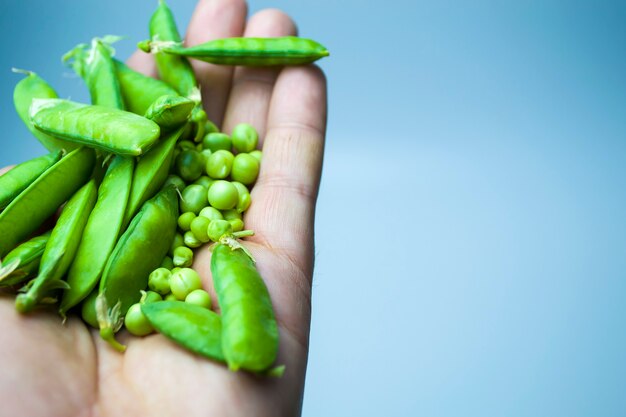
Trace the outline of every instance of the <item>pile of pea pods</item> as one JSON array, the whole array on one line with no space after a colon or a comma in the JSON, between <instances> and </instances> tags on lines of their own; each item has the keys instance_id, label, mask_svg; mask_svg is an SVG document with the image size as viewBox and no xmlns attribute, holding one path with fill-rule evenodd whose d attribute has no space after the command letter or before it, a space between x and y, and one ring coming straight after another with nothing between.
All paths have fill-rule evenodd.
<instances>
[{"instance_id":1,"label":"pile of pea pods","mask_svg":"<svg viewBox=\"0 0 626 417\"><path fill-rule=\"evenodd\" d=\"M43 309L57 311L63 321L69 315L78 315L115 349L122 351L126 348L114 337L124 326L132 335L143 336L158 332L192 352L228 365L233 372L240 369L260 374L280 375L283 368L275 364L278 347L278 329L268 291L243 240L255 232L245 229L244 214L252 203L250 192L260 172L262 156L255 127L245 123L238 124L228 136L206 117L198 84L188 58L198 59L220 65L303 65L328 55L326 48L312 40L294 37L219 39L189 48L183 46L172 12L161 0L149 23L150 39L139 43L141 49L155 56L159 80L136 72L114 57L113 43L121 39L110 35L76 46L62 58L84 81L91 95L90 105L63 99L36 73L18 70L26 75L14 88L14 106L26 126L50 153L19 164L0 177L0 291L16 292L15 307L21 314ZM211 250L211 275L221 314L213 312L214 304L193 267L194 250Z\"/></svg>"}]
</instances>

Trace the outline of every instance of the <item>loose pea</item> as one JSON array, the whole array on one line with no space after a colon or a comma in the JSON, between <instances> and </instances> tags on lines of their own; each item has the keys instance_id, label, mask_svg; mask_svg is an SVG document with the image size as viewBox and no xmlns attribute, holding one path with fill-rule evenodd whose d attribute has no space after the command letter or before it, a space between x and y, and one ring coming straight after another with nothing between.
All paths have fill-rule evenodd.
<instances>
[{"instance_id":1,"label":"loose pea","mask_svg":"<svg viewBox=\"0 0 626 417\"><path fill-rule=\"evenodd\" d=\"M193 262L193 251L189 248L185 246L180 246L174 251L174 255L173 262L176 267L190 267Z\"/></svg>"},{"instance_id":2,"label":"loose pea","mask_svg":"<svg viewBox=\"0 0 626 417\"><path fill-rule=\"evenodd\" d=\"M178 300L174 294L170 293L164 297L163 301L178 301Z\"/></svg>"},{"instance_id":3,"label":"loose pea","mask_svg":"<svg viewBox=\"0 0 626 417\"><path fill-rule=\"evenodd\" d=\"M191 223L190 228L195 237L200 241L205 243L210 240L207 233L207 229L211 221L211 220L205 217L197 216Z\"/></svg>"},{"instance_id":4,"label":"loose pea","mask_svg":"<svg viewBox=\"0 0 626 417\"><path fill-rule=\"evenodd\" d=\"M211 186L208 191L208 201L210 205L220 210L225 210L234 208L237 205L239 196L237 189L232 183L222 180L216 180Z\"/></svg>"},{"instance_id":5,"label":"loose pea","mask_svg":"<svg viewBox=\"0 0 626 417\"><path fill-rule=\"evenodd\" d=\"M259 164L262 160L262 151L257 149L253 150L254 151L249 152L250 155L256 158L259 162Z\"/></svg>"},{"instance_id":6,"label":"loose pea","mask_svg":"<svg viewBox=\"0 0 626 417\"><path fill-rule=\"evenodd\" d=\"M242 215L238 210L234 209L229 209L231 210L226 210L222 211L223 218L226 220L230 220L237 219L241 220L242 219Z\"/></svg>"},{"instance_id":7,"label":"loose pea","mask_svg":"<svg viewBox=\"0 0 626 417\"><path fill-rule=\"evenodd\" d=\"M170 292L169 278L170 280L171 273L168 269L160 267L156 269L150 273L148 280L148 286L151 290L160 294L165 295Z\"/></svg>"},{"instance_id":8,"label":"loose pea","mask_svg":"<svg viewBox=\"0 0 626 417\"><path fill-rule=\"evenodd\" d=\"M242 213L248 209L251 203L251 198L250 193L247 187L241 183L236 181L230 182L237 188L238 194L238 201L236 207L237 211Z\"/></svg>"},{"instance_id":9,"label":"loose pea","mask_svg":"<svg viewBox=\"0 0 626 417\"><path fill-rule=\"evenodd\" d=\"M153 291L142 291L142 296L140 302L141 304L153 302L161 301L163 300L162 296L158 293Z\"/></svg>"},{"instance_id":10,"label":"loose pea","mask_svg":"<svg viewBox=\"0 0 626 417\"><path fill-rule=\"evenodd\" d=\"M240 153L234 158L232 166L231 175L233 180L249 185L255 182L258 176L260 168L259 161L255 157L245 153Z\"/></svg>"},{"instance_id":11,"label":"loose pea","mask_svg":"<svg viewBox=\"0 0 626 417\"><path fill-rule=\"evenodd\" d=\"M232 227L233 232L238 232L243 230L244 228L244 223L242 219L237 218L233 218L233 219L228 220Z\"/></svg>"},{"instance_id":12,"label":"loose pea","mask_svg":"<svg viewBox=\"0 0 626 417\"><path fill-rule=\"evenodd\" d=\"M181 214L178 219L178 225L181 230L186 232L190 230L190 225L192 221L196 218L196 214L192 212L186 212L182 214Z\"/></svg>"},{"instance_id":13,"label":"loose pea","mask_svg":"<svg viewBox=\"0 0 626 417\"><path fill-rule=\"evenodd\" d=\"M184 239L182 234L177 232L174 237L168 253L171 256L173 256L174 251L177 247L185 245L184 244Z\"/></svg>"},{"instance_id":14,"label":"loose pea","mask_svg":"<svg viewBox=\"0 0 626 417\"><path fill-rule=\"evenodd\" d=\"M204 150L202 142L196 144L195 149L196 151L202 153L203 149Z\"/></svg>"},{"instance_id":15,"label":"loose pea","mask_svg":"<svg viewBox=\"0 0 626 417\"><path fill-rule=\"evenodd\" d=\"M207 159L205 169L208 176L214 179L223 179L227 178L230 174L233 166L233 162L235 158L233 154L229 151L225 150L217 150L210 155Z\"/></svg>"},{"instance_id":16,"label":"loose pea","mask_svg":"<svg viewBox=\"0 0 626 417\"><path fill-rule=\"evenodd\" d=\"M208 205L208 198L207 189L200 185L193 184L188 186L183 190L180 205L181 211L186 212L192 212L197 215L202 209Z\"/></svg>"},{"instance_id":17,"label":"loose pea","mask_svg":"<svg viewBox=\"0 0 626 417\"><path fill-rule=\"evenodd\" d=\"M187 303L200 306L209 309L211 308L211 299L209 293L202 289L197 289L190 292L187 296L184 301Z\"/></svg>"},{"instance_id":18,"label":"loose pea","mask_svg":"<svg viewBox=\"0 0 626 417\"><path fill-rule=\"evenodd\" d=\"M170 174L166 179L163 185L163 189L164 188L171 184L175 186L175 188L181 191L186 187L186 184L182 178L181 179L178 175Z\"/></svg>"},{"instance_id":19,"label":"loose pea","mask_svg":"<svg viewBox=\"0 0 626 417\"><path fill-rule=\"evenodd\" d=\"M196 180L192 183L195 184L201 185L207 189L211 186L210 185L215 181L207 176L201 176Z\"/></svg>"},{"instance_id":20,"label":"loose pea","mask_svg":"<svg viewBox=\"0 0 626 417\"><path fill-rule=\"evenodd\" d=\"M174 266L172 258L168 256L165 256L160 266L161 268L165 268L169 270L171 270Z\"/></svg>"},{"instance_id":21,"label":"loose pea","mask_svg":"<svg viewBox=\"0 0 626 417\"><path fill-rule=\"evenodd\" d=\"M232 147L232 142L231 138L227 134L216 132L212 132L205 135L202 141L203 147L205 150L209 150L213 152L220 150L225 150L230 151Z\"/></svg>"},{"instance_id":22,"label":"loose pea","mask_svg":"<svg viewBox=\"0 0 626 417\"><path fill-rule=\"evenodd\" d=\"M201 176L204 170L203 158L200 153L193 149L185 149L187 150L182 150L175 160L175 172L184 180L188 182L194 181Z\"/></svg>"},{"instance_id":23,"label":"loose pea","mask_svg":"<svg viewBox=\"0 0 626 417\"><path fill-rule=\"evenodd\" d=\"M203 242L198 239L193 233L191 230L184 233L184 243L187 247L192 248L197 248L201 246Z\"/></svg>"},{"instance_id":24,"label":"loose pea","mask_svg":"<svg viewBox=\"0 0 626 417\"><path fill-rule=\"evenodd\" d=\"M177 149L181 150L179 151L190 150L196 150L196 146L193 141L187 140L182 140L177 143Z\"/></svg>"},{"instance_id":25,"label":"loose pea","mask_svg":"<svg viewBox=\"0 0 626 417\"><path fill-rule=\"evenodd\" d=\"M217 219L222 220L223 216L221 212L215 208L210 206L204 208L200 211L199 216L204 217L210 220L214 220Z\"/></svg>"},{"instance_id":26,"label":"loose pea","mask_svg":"<svg viewBox=\"0 0 626 417\"><path fill-rule=\"evenodd\" d=\"M258 134L255 128L249 124L245 123L240 123L234 127L231 134L233 146L237 152L241 153L245 153L253 151L257 147L258 141Z\"/></svg>"},{"instance_id":27,"label":"loose pea","mask_svg":"<svg viewBox=\"0 0 626 417\"><path fill-rule=\"evenodd\" d=\"M223 235L229 234L233 232L232 226L230 222L226 220L214 220L210 222L207 230L209 238L214 242L218 242Z\"/></svg>"},{"instance_id":28,"label":"loose pea","mask_svg":"<svg viewBox=\"0 0 626 417\"><path fill-rule=\"evenodd\" d=\"M207 119L205 123L205 135L211 133L215 133L219 132L219 128L210 120Z\"/></svg>"},{"instance_id":29,"label":"loose pea","mask_svg":"<svg viewBox=\"0 0 626 417\"><path fill-rule=\"evenodd\" d=\"M136 336L145 336L153 332L154 330L142 312L140 303L136 303L131 306L128 310L124 319L124 323L127 330L132 334Z\"/></svg>"},{"instance_id":30,"label":"loose pea","mask_svg":"<svg viewBox=\"0 0 626 417\"><path fill-rule=\"evenodd\" d=\"M183 268L175 274L174 273L170 279L170 285L173 293L179 301L185 300L188 294L195 290L203 288L200 277L196 271L190 268Z\"/></svg>"}]
</instances>

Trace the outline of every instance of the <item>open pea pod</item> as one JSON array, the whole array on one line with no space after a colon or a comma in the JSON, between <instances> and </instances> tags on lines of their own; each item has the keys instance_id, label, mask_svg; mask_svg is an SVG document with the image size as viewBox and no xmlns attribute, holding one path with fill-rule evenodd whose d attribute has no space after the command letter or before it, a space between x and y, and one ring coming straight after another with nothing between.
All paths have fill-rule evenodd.
<instances>
[{"instance_id":1,"label":"open pea pod","mask_svg":"<svg viewBox=\"0 0 626 417\"><path fill-rule=\"evenodd\" d=\"M126 156L139 156L146 152L159 138L160 128L156 123L135 114L118 109L94 105L88 105L60 99L38 99L33 101L30 111L30 118L37 129L66 140L109 152Z\"/></svg>"},{"instance_id":2,"label":"open pea pod","mask_svg":"<svg viewBox=\"0 0 626 417\"><path fill-rule=\"evenodd\" d=\"M49 154L26 161L16 166L1 176L0 177L0 210L4 209L7 205L49 168L61 159L62 151L55 151Z\"/></svg>"},{"instance_id":3,"label":"open pea pod","mask_svg":"<svg viewBox=\"0 0 626 417\"><path fill-rule=\"evenodd\" d=\"M140 300L141 295L140 291L147 287L149 275L154 269L158 268L170 247L176 232L178 213L178 198L174 186L163 188L155 197L145 202L141 209L131 222L128 228L120 238L107 262L100 284L100 292L96 306L101 337L119 351L125 348L114 340L114 333L120 328L122 319L129 307Z\"/></svg>"},{"instance_id":4,"label":"open pea pod","mask_svg":"<svg viewBox=\"0 0 626 417\"><path fill-rule=\"evenodd\" d=\"M122 231L122 223L128 202L133 177L134 159L120 156L116 156L109 167L98 189L98 199L89 217L75 256L68 273L67 282L71 288L64 292L59 311L63 317L67 310L86 298L96 286L104 270L107 261Z\"/></svg>"},{"instance_id":5,"label":"open pea pod","mask_svg":"<svg viewBox=\"0 0 626 417\"><path fill-rule=\"evenodd\" d=\"M42 255L45 249L51 233L52 232L48 231L25 242L20 245L7 254L0 266L0 286L11 286L19 284L25 281L33 275L38 269Z\"/></svg>"},{"instance_id":6,"label":"open pea pod","mask_svg":"<svg viewBox=\"0 0 626 417\"><path fill-rule=\"evenodd\" d=\"M92 149L82 147L71 152L60 160L41 175L16 198L0 214L0 257L4 257L8 252L30 236L66 201L88 180L93 170L95 156Z\"/></svg>"},{"instance_id":7,"label":"open pea pod","mask_svg":"<svg viewBox=\"0 0 626 417\"><path fill-rule=\"evenodd\" d=\"M68 289L67 283L62 280L73 259L79 244L81 236L97 197L97 189L95 180L91 180L75 193L65 206L50 236L42 257L38 275L27 287L25 292L17 296L15 304L17 310L21 313L29 312L39 305L47 302L50 291L57 289Z\"/></svg>"}]
</instances>

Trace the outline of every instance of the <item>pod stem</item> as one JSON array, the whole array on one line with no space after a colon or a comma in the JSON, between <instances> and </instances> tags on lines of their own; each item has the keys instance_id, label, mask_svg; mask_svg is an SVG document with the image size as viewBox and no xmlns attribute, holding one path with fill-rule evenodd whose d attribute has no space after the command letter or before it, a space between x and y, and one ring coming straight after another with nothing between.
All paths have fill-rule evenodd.
<instances>
[{"instance_id":1,"label":"pod stem","mask_svg":"<svg viewBox=\"0 0 626 417\"><path fill-rule=\"evenodd\" d=\"M257 263L255 259L245 246L238 241L238 237L253 236L254 232L250 230L244 230L239 232L235 232L231 234L225 235L220 238L219 243L228 246L233 250L240 249L251 259L253 263Z\"/></svg>"},{"instance_id":2,"label":"pod stem","mask_svg":"<svg viewBox=\"0 0 626 417\"><path fill-rule=\"evenodd\" d=\"M105 295L102 291L96 298L96 312L98 324L100 328L100 337L104 340L112 347L119 352L123 352L126 350L126 346L118 342L115 338L115 334L121 327L123 323L123 319L120 314L121 306L121 301L117 302L114 307L109 310L107 300Z\"/></svg>"}]
</instances>

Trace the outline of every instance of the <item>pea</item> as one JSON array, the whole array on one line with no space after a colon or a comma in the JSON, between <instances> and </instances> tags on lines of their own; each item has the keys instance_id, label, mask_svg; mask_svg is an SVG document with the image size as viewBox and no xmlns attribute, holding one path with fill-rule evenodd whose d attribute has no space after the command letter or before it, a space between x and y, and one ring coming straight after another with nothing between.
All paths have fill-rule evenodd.
<instances>
[{"instance_id":1,"label":"pea","mask_svg":"<svg viewBox=\"0 0 626 417\"><path fill-rule=\"evenodd\" d=\"M244 223L242 219L237 218L233 218L233 219L228 220L232 227L233 232L238 232L243 230L244 228Z\"/></svg>"},{"instance_id":2,"label":"pea","mask_svg":"<svg viewBox=\"0 0 626 417\"><path fill-rule=\"evenodd\" d=\"M204 217L210 220L220 219L221 220L223 219L223 215L220 211L213 207L209 206L204 208L200 211L199 216Z\"/></svg>"},{"instance_id":3,"label":"pea","mask_svg":"<svg viewBox=\"0 0 626 417\"><path fill-rule=\"evenodd\" d=\"M238 210L234 209L229 209L231 210L226 210L222 211L223 218L226 220L238 219L240 220L242 219L242 215Z\"/></svg>"},{"instance_id":4,"label":"pea","mask_svg":"<svg viewBox=\"0 0 626 417\"><path fill-rule=\"evenodd\" d=\"M249 185L255 182L258 176L260 168L259 161L255 157L245 153L239 153L234 159L231 172L232 179L247 185Z\"/></svg>"},{"instance_id":5,"label":"pea","mask_svg":"<svg viewBox=\"0 0 626 417\"><path fill-rule=\"evenodd\" d=\"M174 267L173 260L171 257L167 256L165 256L160 266L161 268L165 268L169 270L170 270Z\"/></svg>"},{"instance_id":6,"label":"pea","mask_svg":"<svg viewBox=\"0 0 626 417\"><path fill-rule=\"evenodd\" d=\"M202 175L204 168L202 155L193 149L183 150L177 157L175 163L175 171L181 178L187 182L192 182Z\"/></svg>"},{"instance_id":7,"label":"pea","mask_svg":"<svg viewBox=\"0 0 626 417\"><path fill-rule=\"evenodd\" d=\"M233 146L237 152L241 153L245 153L253 151L257 147L258 143L258 134L256 130L250 124L244 123L240 123L234 127L231 134Z\"/></svg>"},{"instance_id":8,"label":"pea","mask_svg":"<svg viewBox=\"0 0 626 417\"><path fill-rule=\"evenodd\" d=\"M208 242L210 240L207 233L207 229L211 221L207 218L202 216L197 216L191 223L190 227L193 234L198 240L204 243Z\"/></svg>"},{"instance_id":9,"label":"pea","mask_svg":"<svg viewBox=\"0 0 626 417\"><path fill-rule=\"evenodd\" d=\"M207 189L207 190L214 181L214 180L210 178L207 176L202 176L193 182L193 184L201 185Z\"/></svg>"},{"instance_id":10,"label":"pea","mask_svg":"<svg viewBox=\"0 0 626 417\"><path fill-rule=\"evenodd\" d=\"M205 138L206 136L206 135L211 133L215 133L219 132L219 129L212 121L207 119L205 123Z\"/></svg>"},{"instance_id":11,"label":"pea","mask_svg":"<svg viewBox=\"0 0 626 417\"><path fill-rule=\"evenodd\" d=\"M250 155L254 157L261 163L262 159L262 151L257 149L250 151L249 154Z\"/></svg>"},{"instance_id":12,"label":"pea","mask_svg":"<svg viewBox=\"0 0 626 417\"><path fill-rule=\"evenodd\" d=\"M176 248L184 245L184 239L182 234L177 232L174 237L171 244L170 248L168 252L169 255L172 256Z\"/></svg>"},{"instance_id":13,"label":"pea","mask_svg":"<svg viewBox=\"0 0 626 417\"><path fill-rule=\"evenodd\" d=\"M163 185L163 189L164 188L171 184L175 186L176 189L180 190L184 190L186 186L186 184L182 178L181 179L178 175L170 174L166 179Z\"/></svg>"},{"instance_id":14,"label":"pea","mask_svg":"<svg viewBox=\"0 0 626 417\"><path fill-rule=\"evenodd\" d=\"M193 251L189 248L185 246L180 246L174 251L174 255L173 262L176 267L190 267L193 262Z\"/></svg>"},{"instance_id":15,"label":"pea","mask_svg":"<svg viewBox=\"0 0 626 417\"><path fill-rule=\"evenodd\" d=\"M140 302L141 304L153 302L161 301L163 300L162 296L158 293L153 291L142 291L142 296Z\"/></svg>"},{"instance_id":16,"label":"pea","mask_svg":"<svg viewBox=\"0 0 626 417\"><path fill-rule=\"evenodd\" d=\"M201 185L193 184L188 186L184 189L182 193L180 205L181 211L186 212L192 212L197 215L202 209L208 205L208 196L206 188Z\"/></svg>"},{"instance_id":17,"label":"pea","mask_svg":"<svg viewBox=\"0 0 626 417\"><path fill-rule=\"evenodd\" d=\"M235 158L233 154L226 150L217 150L210 155L207 159L205 169L208 176L214 179L223 179L227 178L230 174L233 166L233 162Z\"/></svg>"},{"instance_id":18,"label":"pea","mask_svg":"<svg viewBox=\"0 0 626 417\"><path fill-rule=\"evenodd\" d=\"M231 137L224 133L214 132L206 134L202 141L203 147L205 150L209 150L212 152L219 150L223 150L230 151L232 148L232 142Z\"/></svg>"},{"instance_id":19,"label":"pea","mask_svg":"<svg viewBox=\"0 0 626 417\"><path fill-rule=\"evenodd\" d=\"M187 140L182 140L177 143L177 149L181 150L179 151L190 150L196 150L196 146L193 141Z\"/></svg>"},{"instance_id":20,"label":"pea","mask_svg":"<svg viewBox=\"0 0 626 417\"><path fill-rule=\"evenodd\" d=\"M196 218L196 214L192 212L185 212L179 216L177 223L178 223L178 227L183 231L185 232L190 230L190 226L192 221Z\"/></svg>"},{"instance_id":21,"label":"pea","mask_svg":"<svg viewBox=\"0 0 626 417\"><path fill-rule=\"evenodd\" d=\"M164 297L163 301L168 301L166 302L173 301L178 301L178 300L174 294L171 293Z\"/></svg>"},{"instance_id":22,"label":"pea","mask_svg":"<svg viewBox=\"0 0 626 417\"><path fill-rule=\"evenodd\" d=\"M178 300L185 300L188 294L195 290L203 288L200 277L196 271L190 268L182 268L170 278L170 284L172 292Z\"/></svg>"},{"instance_id":23,"label":"pea","mask_svg":"<svg viewBox=\"0 0 626 417\"><path fill-rule=\"evenodd\" d=\"M183 237L185 245L190 248L197 248L201 246L203 242L198 239L193 233L191 230L186 232L185 233Z\"/></svg>"},{"instance_id":24,"label":"pea","mask_svg":"<svg viewBox=\"0 0 626 417\"><path fill-rule=\"evenodd\" d=\"M151 272L148 279L148 287L153 291L158 293L162 295L166 295L170 292L170 288L169 281L171 274L170 270L160 267Z\"/></svg>"},{"instance_id":25,"label":"pea","mask_svg":"<svg viewBox=\"0 0 626 417\"><path fill-rule=\"evenodd\" d=\"M251 196L249 191L247 187L241 183L236 181L232 181L231 184L237 189L238 193L238 201L236 207L237 211L242 213L248 209L251 203Z\"/></svg>"},{"instance_id":26,"label":"pea","mask_svg":"<svg viewBox=\"0 0 626 417\"><path fill-rule=\"evenodd\" d=\"M202 289L197 289L190 292L186 297L184 301L189 304L197 305L205 308L210 309L211 307L211 299L209 293Z\"/></svg>"},{"instance_id":27,"label":"pea","mask_svg":"<svg viewBox=\"0 0 626 417\"><path fill-rule=\"evenodd\" d=\"M132 334L136 336L145 336L153 332L154 330L142 312L140 303L136 303L131 306L128 310L124 319L124 323L127 330Z\"/></svg>"},{"instance_id":28,"label":"pea","mask_svg":"<svg viewBox=\"0 0 626 417\"><path fill-rule=\"evenodd\" d=\"M227 210L236 207L239 197L237 189L232 183L222 180L216 180L211 186L208 191L208 203L212 206L220 210Z\"/></svg>"},{"instance_id":29,"label":"pea","mask_svg":"<svg viewBox=\"0 0 626 417\"><path fill-rule=\"evenodd\" d=\"M232 226L230 222L226 220L212 220L208 226L207 232L210 239L215 242L218 242L222 236L229 234L233 232Z\"/></svg>"}]
</instances>

